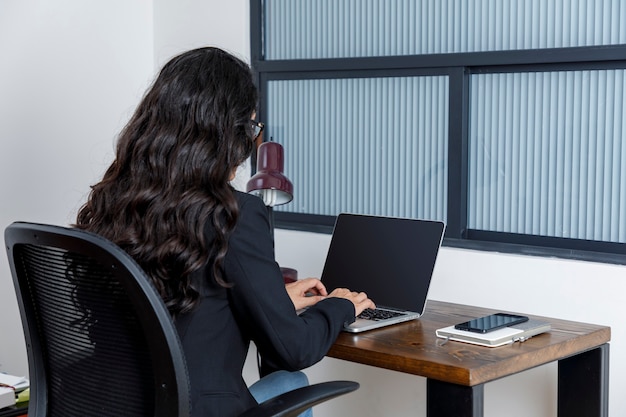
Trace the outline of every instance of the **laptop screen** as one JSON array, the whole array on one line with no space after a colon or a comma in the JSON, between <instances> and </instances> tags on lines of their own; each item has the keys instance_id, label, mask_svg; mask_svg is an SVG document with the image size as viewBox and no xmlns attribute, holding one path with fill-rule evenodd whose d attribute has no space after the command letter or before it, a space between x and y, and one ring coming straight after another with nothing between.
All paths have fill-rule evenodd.
<instances>
[{"instance_id":1,"label":"laptop screen","mask_svg":"<svg viewBox=\"0 0 626 417\"><path fill-rule=\"evenodd\" d=\"M364 291L380 307L389 307L423 313L435 263L445 227L444 222L349 214L339 214L336 222L321 279L329 292L338 287L348 288L353 291Z\"/></svg>"}]
</instances>

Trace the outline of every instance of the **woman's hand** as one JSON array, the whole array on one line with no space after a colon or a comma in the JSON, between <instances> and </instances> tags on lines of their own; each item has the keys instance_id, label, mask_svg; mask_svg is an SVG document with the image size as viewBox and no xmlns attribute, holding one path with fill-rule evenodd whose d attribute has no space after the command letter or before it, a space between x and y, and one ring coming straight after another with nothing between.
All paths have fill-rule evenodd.
<instances>
[{"instance_id":1,"label":"woman's hand","mask_svg":"<svg viewBox=\"0 0 626 417\"><path fill-rule=\"evenodd\" d=\"M343 298L347 299L353 303L355 308L355 317L362 313L366 308L376 309L374 302L367 297L366 293L362 292L357 293L349 290L345 288L337 288L328 295L328 297L334 297Z\"/></svg>"},{"instance_id":2,"label":"woman's hand","mask_svg":"<svg viewBox=\"0 0 626 417\"><path fill-rule=\"evenodd\" d=\"M285 285L288 294L296 310L299 310L311 306L324 299L328 295L325 287L319 279L313 278L305 278Z\"/></svg>"}]
</instances>

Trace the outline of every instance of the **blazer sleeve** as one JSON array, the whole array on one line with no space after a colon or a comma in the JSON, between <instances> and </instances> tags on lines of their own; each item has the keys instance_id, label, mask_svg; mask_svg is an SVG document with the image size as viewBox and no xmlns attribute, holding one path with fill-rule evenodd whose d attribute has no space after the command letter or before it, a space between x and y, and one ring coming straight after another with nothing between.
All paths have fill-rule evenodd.
<instances>
[{"instance_id":1,"label":"blazer sleeve","mask_svg":"<svg viewBox=\"0 0 626 417\"><path fill-rule=\"evenodd\" d=\"M287 293L278 264L275 262L273 240L269 224L267 209L258 197L246 195L240 198L240 214L237 225L230 238L228 251L225 264L225 277L234 285L229 290L230 302L239 325L255 343L264 359L274 366L289 370L300 370L317 362L324 357L340 332L345 322L352 323L355 319L354 307L350 301L339 298L330 298L323 300L298 316Z\"/></svg>"}]
</instances>

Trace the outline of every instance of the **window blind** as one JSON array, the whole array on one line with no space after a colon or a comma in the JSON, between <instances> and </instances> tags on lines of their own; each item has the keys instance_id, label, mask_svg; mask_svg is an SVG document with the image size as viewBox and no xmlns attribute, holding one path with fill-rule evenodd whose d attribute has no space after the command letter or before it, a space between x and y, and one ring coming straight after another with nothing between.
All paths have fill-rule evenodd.
<instances>
[{"instance_id":1,"label":"window blind","mask_svg":"<svg viewBox=\"0 0 626 417\"><path fill-rule=\"evenodd\" d=\"M412 77L396 77L270 81L268 85L267 138L271 137L285 147L285 173L294 183L294 202L277 208L277 210L334 216L341 212L356 212L375 215L390 215L444 220L446 216L447 194L448 80L446 76L416 76Z\"/></svg>"},{"instance_id":2,"label":"window blind","mask_svg":"<svg viewBox=\"0 0 626 417\"><path fill-rule=\"evenodd\" d=\"M620 0L346 0L264 0L264 55L267 60L335 58L475 52L626 44L626 3Z\"/></svg>"},{"instance_id":3,"label":"window blind","mask_svg":"<svg viewBox=\"0 0 626 417\"><path fill-rule=\"evenodd\" d=\"M626 134L626 109L623 100L626 95L626 70L592 70L588 71L571 71L473 75L471 79L469 158L468 225L472 229L626 243Z\"/></svg>"}]
</instances>

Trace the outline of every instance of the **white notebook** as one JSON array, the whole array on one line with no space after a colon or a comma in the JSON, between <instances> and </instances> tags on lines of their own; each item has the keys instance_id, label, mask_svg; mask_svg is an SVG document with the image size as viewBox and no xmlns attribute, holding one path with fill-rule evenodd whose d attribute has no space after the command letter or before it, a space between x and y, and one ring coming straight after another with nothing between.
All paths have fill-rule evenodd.
<instances>
[{"instance_id":1,"label":"white notebook","mask_svg":"<svg viewBox=\"0 0 626 417\"><path fill-rule=\"evenodd\" d=\"M2 408L14 405L16 403L16 399L15 392L12 388L4 387L0 387L0 408Z\"/></svg>"},{"instance_id":2,"label":"white notebook","mask_svg":"<svg viewBox=\"0 0 626 417\"><path fill-rule=\"evenodd\" d=\"M455 325L435 330L437 337L449 340L468 343L490 347L496 347L514 343L518 341L523 342L531 337L551 330L550 323L543 321L530 319L526 322L516 325L492 331L485 334L455 329Z\"/></svg>"}]
</instances>

